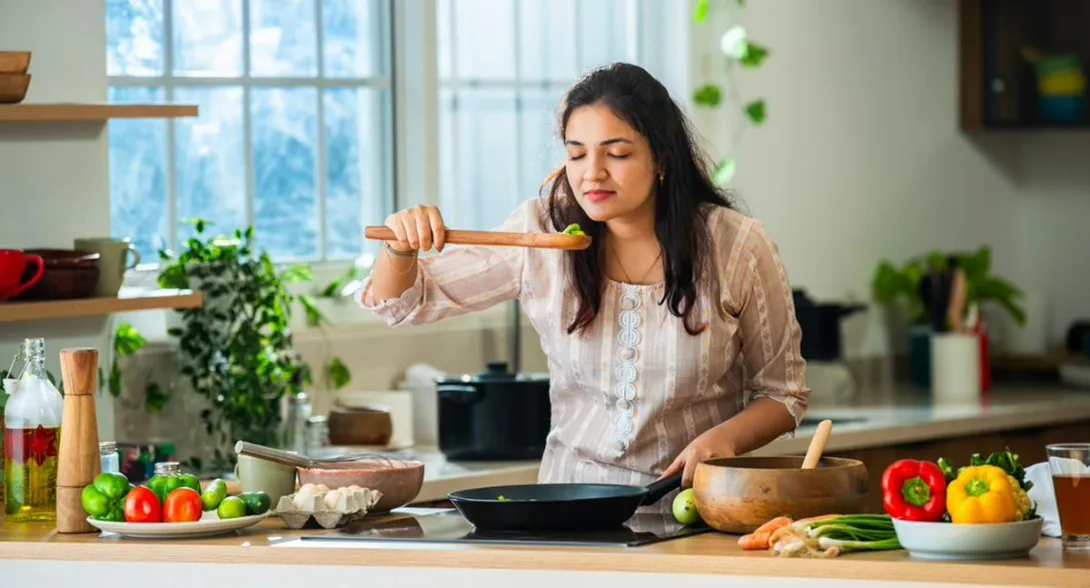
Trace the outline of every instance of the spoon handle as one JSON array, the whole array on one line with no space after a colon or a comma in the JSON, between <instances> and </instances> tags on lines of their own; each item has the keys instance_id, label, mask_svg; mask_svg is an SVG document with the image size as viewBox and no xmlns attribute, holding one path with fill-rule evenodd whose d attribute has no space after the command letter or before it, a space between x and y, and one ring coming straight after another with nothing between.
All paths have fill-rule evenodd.
<instances>
[{"instance_id":1,"label":"spoon handle","mask_svg":"<svg viewBox=\"0 0 1090 588\"><path fill-rule=\"evenodd\" d=\"M313 464L311 460L293 453L244 441L238 441L235 446L236 455L245 455L278 463L299 467L307 467Z\"/></svg>"},{"instance_id":2,"label":"spoon handle","mask_svg":"<svg viewBox=\"0 0 1090 588\"><path fill-rule=\"evenodd\" d=\"M822 455L829 436L831 432L832 424L831 420L826 419L820 422L810 444L806 455L803 462L802 469L815 469Z\"/></svg>"}]
</instances>

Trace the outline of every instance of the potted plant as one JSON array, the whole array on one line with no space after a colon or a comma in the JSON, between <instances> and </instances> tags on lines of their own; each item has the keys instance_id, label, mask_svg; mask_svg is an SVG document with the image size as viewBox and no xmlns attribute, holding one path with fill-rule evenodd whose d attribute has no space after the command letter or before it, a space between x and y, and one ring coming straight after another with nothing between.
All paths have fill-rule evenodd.
<instances>
[{"instance_id":1,"label":"potted plant","mask_svg":"<svg viewBox=\"0 0 1090 588\"><path fill-rule=\"evenodd\" d=\"M991 252L989 247L983 246L975 251L947 253L935 251L910 259L899 268L890 261L882 260L876 268L872 281L872 295L876 302L888 304L903 312L909 324L909 357L912 380L920 385L930 386L929 315L921 297L920 286L922 279L934 271L945 270L951 258L964 270L967 288L966 309L976 304L981 310L986 305L996 305L1004 310L1018 326L1023 326L1027 317L1021 302L1025 294L1009 280L991 273Z\"/></svg>"},{"instance_id":2,"label":"potted plant","mask_svg":"<svg viewBox=\"0 0 1090 588\"><path fill-rule=\"evenodd\" d=\"M177 342L177 361L181 375L192 390L203 397L208 406L200 412L201 423L212 441L211 471L229 471L233 464L232 444L239 439L279 448L284 432L281 427L283 399L298 394L311 383L312 370L294 348L290 324L296 307L303 309L308 326L321 328L327 321L309 295L291 293L288 285L312 280L311 268L301 264L279 269L266 252L255 246L252 227L235 231L231 237L206 235L210 222L193 220L194 234L177 255L160 250L161 269L157 280L161 288L198 290L205 296L202 307L177 311L167 334ZM120 325L114 336L114 358L107 378L110 394L118 398L121 392L119 358L128 357L144 346L144 339L129 325ZM334 357L321 373L330 389L342 388L352 377L341 359ZM171 394L155 382L147 383L145 408L152 413L163 409ZM355 269L317 292L317 296L336 297L341 282L354 276ZM203 469L200 457L191 460L195 469Z\"/></svg>"}]
</instances>

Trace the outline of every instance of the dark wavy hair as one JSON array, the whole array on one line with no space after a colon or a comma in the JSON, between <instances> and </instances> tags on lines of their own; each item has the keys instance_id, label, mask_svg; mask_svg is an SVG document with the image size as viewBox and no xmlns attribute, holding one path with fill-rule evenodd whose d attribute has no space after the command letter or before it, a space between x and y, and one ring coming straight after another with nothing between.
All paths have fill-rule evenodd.
<instances>
[{"instance_id":1,"label":"dark wavy hair","mask_svg":"<svg viewBox=\"0 0 1090 588\"><path fill-rule=\"evenodd\" d=\"M645 69L628 63L616 63L590 72L569 89L560 109L558 134L562 143L566 139L566 125L573 111L584 106L603 104L648 141L656 167L664 172L663 180L656 183L655 232L663 250L665 292L660 304L667 303L672 314L683 319L686 330L691 336L701 333L708 325L696 324L695 313L700 287L709 255L710 237L706 222L708 205L733 208L728 194L716 186L710 176L710 165L697 146L688 121L665 87ZM591 220L579 206L562 165L543 184L547 222L557 231L575 222L593 239L590 249L568 253L569 277L579 303L575 317L567 328L568 333L585 330L595 319L600 309L605 282L602 249L604 224Z\"/></svg>"}]
</instances>

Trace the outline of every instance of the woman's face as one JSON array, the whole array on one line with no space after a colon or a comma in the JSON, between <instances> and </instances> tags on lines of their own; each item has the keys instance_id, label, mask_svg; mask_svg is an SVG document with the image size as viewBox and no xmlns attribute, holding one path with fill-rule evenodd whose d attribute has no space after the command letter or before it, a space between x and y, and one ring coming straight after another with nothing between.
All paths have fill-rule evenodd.
<instances>
[{"instance_id":1,"label":"woman's face","mask_svg":"<svg viewBox=\"0 0 1090 588\"><path fill-rule=\"evenodd\" d=\"M567 152L566 175L579 204L591 220L602 222L648 210L654 210L652 196L658 175L649 144L646 139L618 117L606 105L596 104L577 108L570 114L565 131Z\"/></svg>"}]
</instances>

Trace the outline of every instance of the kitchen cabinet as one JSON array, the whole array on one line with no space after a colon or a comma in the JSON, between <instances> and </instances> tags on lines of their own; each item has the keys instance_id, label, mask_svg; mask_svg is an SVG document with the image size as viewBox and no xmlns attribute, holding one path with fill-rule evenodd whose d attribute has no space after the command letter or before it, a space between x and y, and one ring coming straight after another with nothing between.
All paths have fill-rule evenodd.
<instances>
[{"instance_id":1,"label":"kitchen cabinet","mask_svg":"<svg viewBox=\"0 0 1090 588\"><path fill-rule=\"evenodd\" d=\"M959 36L960 120L962 129L968 131L1068 128L1090 129L1090 116L1086 107L1085 84L1086 68L1090 60L1090 2L1077 0L959 0Z\"/></svg>"},{"instance_id":2,"label":"kitchen cabinet","mask_svg":"<svg viewBox=\"0 0 1090 588\"><path fill-rule=\"evenodd\" d=\"M936 460L943 456L956 466L967 465L972 453L988 454L1008 449L1019 456L1019 460L1023 467L1046 461L1045 446L1052 443L1075 442L1086 442L1090 437L1090 420L1052 426L1030 427L1000 432L950 437L943 439L840 452L827 452L828 455L860 460L867 466L871 481L871 490L868 501L867 512L882 513L880 483L882 474L888 465L899 459Z\"/></svg>"}]
</instances>

